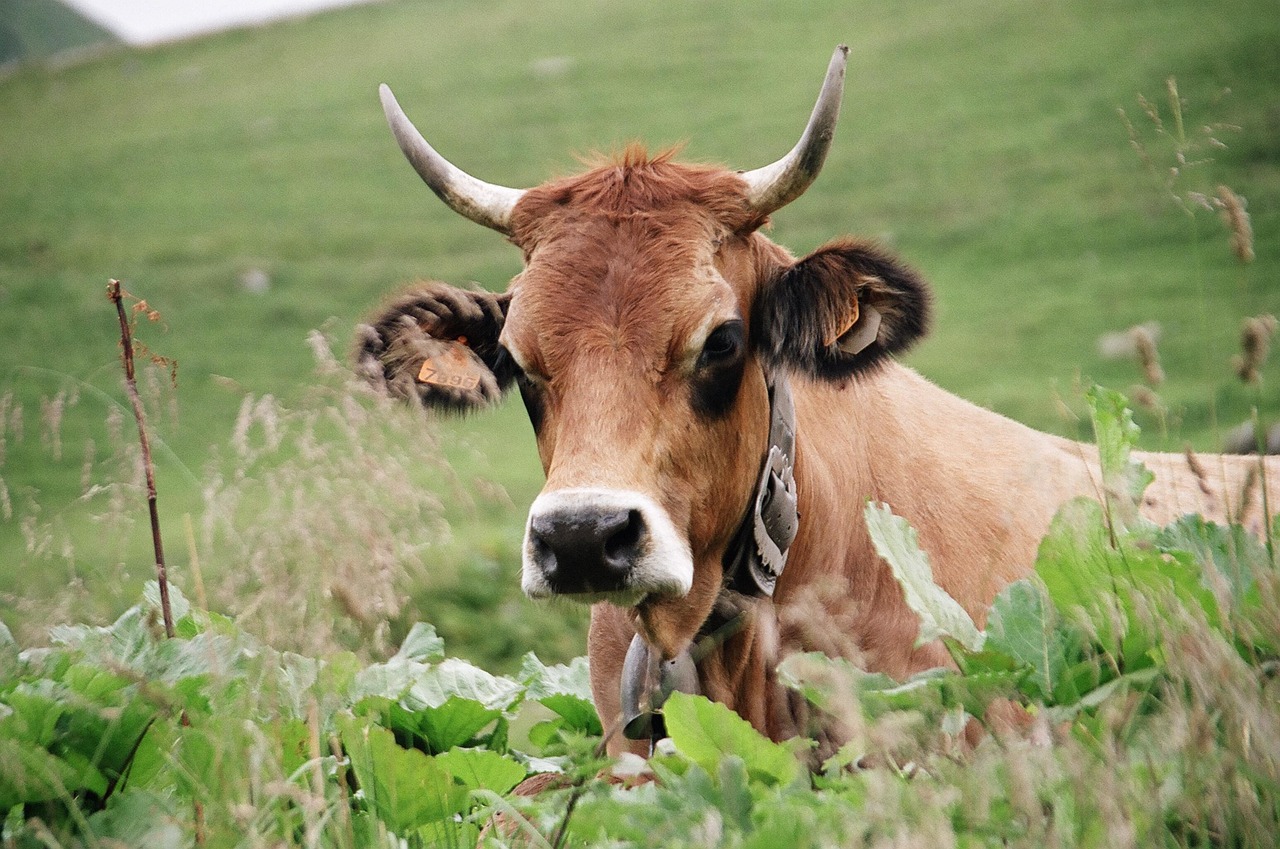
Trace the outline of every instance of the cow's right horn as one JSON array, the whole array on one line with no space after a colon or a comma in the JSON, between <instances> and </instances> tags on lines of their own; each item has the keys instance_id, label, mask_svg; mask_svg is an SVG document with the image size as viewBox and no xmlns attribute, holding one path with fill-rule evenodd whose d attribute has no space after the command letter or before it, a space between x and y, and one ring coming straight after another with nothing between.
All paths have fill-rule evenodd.
<instances>
[{"instance_id":1,"label":"cow's right horn","mask_svg":"<svg viewBox=\"0 0 1280 849\"><path fill-rule=\"evenodd\" d=\"M434 150L404 113L387 85L382 84L379 90L381 100L388 123L403 153L423 180L449 207L466 218L507 235L511 235L511 216L513 208L523 195L524 191L484 182L475 178L453 165Z\"/></svg>"},{"instance_id":2,"label":"cow's right horn","mask_svg":"<svg viewBox=\"0 0 1280 849\"><path fill-rule=\"evenodd\" d=\"M833 139L841 102L848 47L842 44L837 47L829 64L824 83L808 123L799 141L787 155L772 164L742 173L742 178L748 183L748 199L753 209L763 216L774 212L799 197L812 184L821 169Z\"/></svg>"}]
</instances>

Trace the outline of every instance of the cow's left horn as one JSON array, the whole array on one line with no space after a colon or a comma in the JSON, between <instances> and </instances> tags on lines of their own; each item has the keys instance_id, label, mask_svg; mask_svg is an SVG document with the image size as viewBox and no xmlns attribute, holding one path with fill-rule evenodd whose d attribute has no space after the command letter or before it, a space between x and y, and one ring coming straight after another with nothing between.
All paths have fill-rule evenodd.
<instances>
[{"instance_id":1,"label":"cow's left horn","mask_svg":"<svg viewBox=\"0 0 1280 849\"><path fill-rule=\"evenodd\" d=\"M507 235L511 235L511 216L513 208L523 195L524 191L484 182L475 178L453 165L434 150L404 113L387 85L382 84L378 90L388 123L403 153L423 180L451 209L469 219Z\"/></svg>"},{"instance_id":2,"label":"cow's left horn","mask_svg":"<svg viewBox=\"0 0 1280 849\"><path fill-rule=\"evenodd\" d=\"M768 215L799 197L814 181L821 169L833 138L841 102L848 47L842 44L837 47L831 59L821 91L808 123L799 141L787 155L770 165L742 173L742 178L748 183L748 198L753 208L762 215Z\"/></svg>"}]
</instances>

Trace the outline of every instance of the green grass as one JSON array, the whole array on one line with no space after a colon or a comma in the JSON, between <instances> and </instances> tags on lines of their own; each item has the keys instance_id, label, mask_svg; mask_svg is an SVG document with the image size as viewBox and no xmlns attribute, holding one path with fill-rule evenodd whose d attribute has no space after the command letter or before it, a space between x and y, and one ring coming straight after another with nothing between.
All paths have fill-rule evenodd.
<instances>
[{"instance_id":1,"label":"green grass","mask_svg":"<svg viewBox=\"0 0 1280 849\"><path fill-rule=\"evenodd\" d=\"M71 581L106 614L131 599L150 566L140 500L132 526L94 501L79 503L85 439L97 446L95 481L111 472L105 404L88 386L120 400L115 322L102 293L110 276L163 312L165 332L144 328L145 342L180 363L177 422L159 415L161 511L178 580L189 572L180 516L200 517L199 485L215 445L224 454L245 391L303 406L315 376L306 332L324 327L342 352L354 323L400 283L426 276L502 289L520 259L500 238L449 213L416 179L389 137L374 91L385 80L433 143L462 167L492 181L524 186L577 168L573 155L641 139L656 147L685 142L685 158L752 167L780 156L800 130L835 42L852 45L843 123L822 178L804 198L776 216L774 238L801 253L847 231L881 237L922 270L937 288L937 329L907 361L946 388L1042 429L1087 436L1060 408L1082 409L1074 387L1083 379L1125 388L1141 380L1135 364L1100 359L1095 338L1141 321L1161 321L1167 427L1147 416L1144 447L1209 449L1256 404L1265 420L1280 414L1274 367L1260 390L1238 386L1229 370L1243 316L1280 310L1280 110L1280 20L1270 2L1068 3L807 3L801 15L787 4L715 2L673 5L492 2L385 3L146 51L124 51L60 72L28 67L0 82L0 388L23 406L21 436L9 422L0 472L14 509L0 524L0 604L28 611L17 625L37 632ZM462 613L499 610L511 621L548 622L550 615L513 598L524 508L540 486L540 471L518 403L439 427L458 486L445 491L444 515L455 537L434 556L454 583L420 585L404 615L459 619L450 647L488 659L511 656L513 639L541 639L532 625L495 644ZM1193 135L1202 124L1235 124L1211 162L1184 169L1176 188L1210 193L1223 182L1249 199L1258 259L1239 268L1217 215L1180 213L1132 149L1116 108L1124 107L1162 170L1173 160L1135 100L1142 92L1167 115L1165 79L1176 76ZM40 399L80 385L79 400L61 419L62 459L42 439ZM202 555L212 578L246 568L215 547ZM271 276L266 293L247 292L238 278L256 268ZM474 494L475 477L498 481L508 495ZM538 70L554 57L568 58L558 74ZM416 479L431 486L436 467L426 462ZM49 550L27 551L48 530Z\"/></svg>"}]
</instances>

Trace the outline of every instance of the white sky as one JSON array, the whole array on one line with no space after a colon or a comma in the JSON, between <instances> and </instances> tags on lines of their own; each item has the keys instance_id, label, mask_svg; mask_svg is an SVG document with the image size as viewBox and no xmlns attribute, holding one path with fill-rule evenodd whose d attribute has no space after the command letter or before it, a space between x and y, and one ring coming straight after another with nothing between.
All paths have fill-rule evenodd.
<instances>
[{"instance_id":1,"label":"white sky","mask_svg":"<svg viewBox=\"0 0 1280 849\"><path fill-rule=\"evenodd\" d=\"M240 26L249 25L335 7L350 5L370 0L62 0L132 45L147 45Z\"/></svg>"}]
</instances>

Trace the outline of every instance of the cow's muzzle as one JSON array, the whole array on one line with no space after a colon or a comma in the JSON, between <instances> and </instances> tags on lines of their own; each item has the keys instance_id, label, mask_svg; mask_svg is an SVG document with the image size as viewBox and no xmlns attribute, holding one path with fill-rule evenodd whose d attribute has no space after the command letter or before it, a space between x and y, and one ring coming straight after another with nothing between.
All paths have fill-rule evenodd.
<instances>
[{"instance_id":1,"label":"cow's muzzle","mask_svg":"<svg viewBox=\"0 0 1280 849\"><path fill-rule=\"evenodd\" d=\"M523 548L523 590L531 597L568 596L584 601L606 600L629 606L649 595L684 595L692 584L692 561L687 541L678 533L665 510L649 497L635 491L587 488L556 490L539 496L531 507Z\"/></svg>"}]
</instances>

